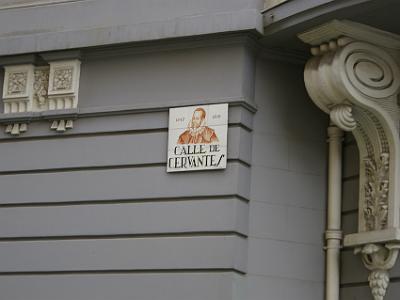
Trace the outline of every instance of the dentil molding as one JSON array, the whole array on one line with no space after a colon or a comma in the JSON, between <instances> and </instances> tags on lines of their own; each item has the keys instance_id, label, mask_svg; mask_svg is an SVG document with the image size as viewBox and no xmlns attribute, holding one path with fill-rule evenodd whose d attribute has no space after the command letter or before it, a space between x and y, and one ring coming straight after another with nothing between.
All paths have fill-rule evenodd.
<instances>
[{"instance_id":1,"label":"dentil molding","mask_svg":"<svg viewBox=\"0 0 400 300\"><path fill-rule=\"evenodd\" d=\"M4 107L2 121L6 126L5 131L10 134L16 136L28 130L28 124L33 113L40 112L46 114L46 112L60 112L60 116L56 113L49 114L52 116L50 128L58 132L63 132L73 127L73 119L68 117L68 111L75 116L78 105L79 84L80 70L80 62L77 58L67 60L51 61L45 66L36 66L32 63L11 65L4 66L5 73L3 87L3 103Z\"/></svg>"},{"instance_id":2,"label":"dentil molding","mask_svg":"<svg viewBox=\"0 0 400 300\"><path fill-rule=\"evenodd\" d=\"M299 35L300 39L311 45L312 58L306 64L304 75L307 90L311 98L320 109L329 114L332 122L343 130L353 133L357 142L360 156L360 173L358 232L345 236L344 247L355 247L355 252L361 255L364 264L371 272L369 278L370 286L375 300L383 300L390 280L388 270L395 265L400 246L400 170L400 148L399 131L400 111L399 107L400 75L399 59L400 55L400 37L368 26L348 21L339 21L335 20Z\"/></svg>"}]
</instances>

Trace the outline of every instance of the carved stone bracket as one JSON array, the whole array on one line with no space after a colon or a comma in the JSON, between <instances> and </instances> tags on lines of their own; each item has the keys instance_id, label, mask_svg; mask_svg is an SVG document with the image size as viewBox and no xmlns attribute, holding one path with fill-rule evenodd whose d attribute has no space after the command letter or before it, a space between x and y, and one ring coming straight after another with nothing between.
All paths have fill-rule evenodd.
<instances>
[{"instance_id":1,"label":"carved stone bracket","mask_svg":"<svg viewBox=\"0 0 400 300\"><path fill-rule=\"evenodd\" d=\"M69 110L74 113L78 105L78 100L80 69L80 61L77 59L69 59L67 60L52 61L46 66L36 66L32 63L26 64L4 66L5 71L5 75L3 87L3 99L4 109L1 123L5 124L5 132L12 135L18 135L28 130L27 122L20 118L19 122L15 122L15 119L18 114L52 111L62 111ZM73 119L58 119L52 121L50 128L59 132L63 132L73 127Z\"/></svg>"},{"instance_id":2,"label":"carved stone bracket","mask_svg":"<svg viewBox=\"0 0 400 300\"><path fill-rule=\"evenodd\" d=\"M80 76L80 61L76 59L73 60L50 62L50 74L49 91L48 95L49 99L49 110L61 110L76 109L78 105L79 78ZM73 119L61 119L59 120L53 120L50 128L58 132L62 132L73 128Z\"/></svg>"},{"instance_id":3,"label":"carved stone bracket","mask_svg":"<svg viewBox=\"0 0 400 300\"><path fill-rule=\"evenodd\" d=\"M5 72L3 88L3 95L4 113L8 114L25 113L32 110L33 92L34 78L35 68L33 64L22 64L24 65L12 66L5 66ZM27 123L25 122L20 123L18 122L10 121L10 123L6 124L5 132L15 136L23 132L27 131Z\"/></svg>"},{"instance_id":4,"label":"carved stone bracket","mask_svg":"<svg viewBox=\"0 0 400 300\"><path fill-rule=\"evenodd\" d=\"M395 35L360 24L347 21L333 21L299 35L300 39L312 46L311 51L313 57L307 62L304 74L307 91L316 105L330 116L331 121L343 130L353 133L358 145L360 156L360 188L358 233L345 236L344 243L345 247L356 247L358 253L362 254L364 263L371 272L370 283L375 300L383 300L389 279L387 270L394 266L398 253L398 246L400 242L400 193L398 183L400 179L400 144L399 133L400 111L398 101L400 89L400 70L398 58L400 53L400 37Z\"/></svg>"}]
</instances>

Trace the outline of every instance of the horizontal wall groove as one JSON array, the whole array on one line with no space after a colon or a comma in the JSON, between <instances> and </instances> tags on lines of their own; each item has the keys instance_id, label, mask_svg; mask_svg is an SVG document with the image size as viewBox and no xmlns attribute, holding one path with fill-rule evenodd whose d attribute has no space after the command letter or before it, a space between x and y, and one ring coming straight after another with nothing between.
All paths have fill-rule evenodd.
<instances>
[{"instance_id":1,"label":"horizontal wall groove","mask_svg":"<svg viewBox=\"0 0 400 300\"><path fill-rule=\"evenodd\" d=\"M89 270L67 271L37 271L15 272L0 272L0 276L23 276L46 275L52 276L59 275L77 275L86 274L90 275L97 274L107 274L111 275L130 274L156 274L160 273L165 274L172 273L170 274L185 273L218 273L233 272L242 275L246 274L245 272L232 268L206 268L202 269L152 269L150 270L146 269L124 270L117 269L101 270Z\"/></svg>"},{"instance_id":2,"label":"horizontal wall groove","mask_svg":"<svg viewBox=\"0 0 400 300\"><path fill-rule=\"evenodd\" d=\"M364 286L369 288L369 283L367 281L363 281L363 282L345 283L340 284L340 287L343 288L349 288L360 287L364 287ZM391 280L392 282L392 279Z\"/></svg>"},{"instance_id":3,"label":"horizontal wall groove","mask_svg":"<svg viewBox=\"0 0 400 300\"><path fill-rule=\"evenodd\" d=\"M260 200L251 200L252 202L256 202L262 204L268 204L268 205L276 207L289 208L304 209L309 211L320 212L324 212L327 210L324 208L319 208L306 206L302 205L288 204L284 203L284 204L273 202L264 201Z\"/></svg>"},{"instance_id":4,"label":"horizontal wall groove","mask_svg":"<svg viewBox=\"0 0 400 300\"><path fill-rule=\"evenodd\" d=\"M0 176L11 175L35 174L54 173L77 172L81 171L104 170L128 169L137 168L142 168L157 167L166 166L166 162L154 162L156 163L134 164L130 165L126 164L120 165L112 165L106 166L108 165L98 166L84 166L64 168L56 168L38 169L26 170L4 171L0 171Z\"/></svg>"},{"instance_id":5,"label":"horizontal wall groove","mask_svg":"<svg viewBox=\"0 0 400 300\"><path fill-rule=\"evenodd\" d=\"M165 105L167 104L156 103L152 106L148 101L143 101L147 104L139 105L141 104L131 105L122 105L110 106L96 107L80 108L78 113L78 117L94 117L101 116L118 115L133 114L142 113L161 112L163 111L168 112L170 108L186 106L192 106L199 105L199 100L194 99L185 101L186 105ZM250 112L254 113L258 110L254 104L250 104L250 100L240 96L237 97L231 97L214 99L202 100L202 104L207 105L219 104L224 103L228 103L229 107L233 107L238 106L244 108Z\"/></svg>"},{"instance_id":6,"label":"horizontal wall groove","mask_svg":"<svg viewBox=\"0 0 400 300\"><path fill-rule=\"evenodd\" d=\"M354 248L350 247L343 247L341 250L341 252L353 252L354 250Z\"/></svg>"},{"instance_id":7,"label":"horizontal wall groove","mask_svg":"<svg viewBox=\"0 0 400 300\"><path fill-rule=\"evenodd\" d=\"M224 195L207 195L203 196L199 195L193 196L169 197L161 198L131 199L117 199L95 200L76 201L58 202L40 202L10 203L0 204L0 208L15 207L42 207L65 206L95 205L122 204L147 203L154 202L152 203L161 202L174 202L183 201L202 200L206 199L211 200L211 199L218 200L226 199L239 200L248 203L250 200L240 195L236 194L228 194Z\"/></svg>"},{"instance_id":8,"label":"horizontal wall groove","mask_svg":"<svg viewBox=\"0 0 400 300\"><path fill-rule=\"evenodd\" d=\"M351 140L345 141L343 144L344 147L353 146L355 146L353 145L357 146L357 142L353 139Z\"/></svg>"},{"instance_id":9,"label":"horizontal wall groove","mask_svg":"<svg viewBox=\"0 0 400 300\"><path fill-rule=\"evenodd\" d=\"M259 277L263 278L276 279L287 280L294 281L298 281L304 283L316 283L320 284L324 282L323 280L308 279L292 277L279 275L272 275L260 274L252 272L251 273L247 272L246 274L249 276ZM293 299L288 299L291 300Z\"/></svg>"},{"instance_id":10,"label":"horizontal wall groove","mask_svg":"<svg viewBox=\"0 0 400 300\"><path fill-rule=\"evenodd\" d=\"M254 236L256 235L249 234L248 237L254 240L268 240L272 241L281 242L289 244L294 244L308 246L319 248L321 248L321 252L323 250L324 244L324 239L322 231L320 236L321 238L321 242L319 243L313 243L307 242L297 241L286 239L281 239L266 237Z\"/></svg>"},{"instance_id":11,"label":"horizontal wall groove","mask_svg":"<svg viewBox=\"0 0 400 300\"><path fill-rule=\"evenodd\" d=\"M252 131L253 133L253 129L252 129L245 125L241 123L230 123L229 125L228 123L228 128L240 128L246 130L246 131L251 133Z\"/></svg>"},{"instance_id":12,"label":"horizontal wall groove","mask_svg":"<svg viewBox=\"0 0 400 300\"><path fill-rule=\"evenodd\" d=\"M155 131L166 131L168 128L168 123L166 120L165 126L156 128L146 129L146 128L123 130L105 130L97 132L87 132L74 133L74 130L62 134L48 130L48 133L35 136L26 136L22 135L17 137L3 137L0 139L0 143L5 142L11 142L31 140L37 140L56 139L70 137L86 136L107 135L116 132L116 134L140 132L143 133ZM86 118L117 116L122 116L134 114L139 114L163 112L168 113L169 109L176 106L170 106L162 108L146 109L125 109L117 107L115 108L102 107L98 108L81 108L77 116L77 124L79 124L79 119ZM228 127L241 127L247 131L252 131L252 129L241 122L228 122ZM39 115L31 117L29 121L49 122L49 120ZM230 108L237 106L243 107L254 114L255 110L251 110L239 103L229 103ZM193 105L198 105L198 103L194 103ZM217 102L221 104L225 102ZM210 105L214 103L206 103ZM101 118L97 121L101 122Z\"/></svg>"},{"instance_id":13,"label":"horizontal wall groove","mask_svg":"<svg viewBox=\"0 0 400 300\"><path fill-rule=\"evenodd\" d=\"M10 137L0 139L0 144L5 143L14 143L30 141L40 141L53 140L64 139L83 138L103 136L117 136L138 134L155 133L159 133L168 132L168 128L164 127L158 127L160 128L138 129L124 130L108 131L90 132L84 133L79 133L69 132L52 134L50 131L48 135L32 136L23 136L23 135L15 137L10 136Z\"/></svg>"},{"instance_id":14,"label":"horizontal wall groove","mask_svg":"<svg viewBox=\"0 0 400 300\"><path fill-rule=\"evenodd\" d=\"M131 234L124 234L102 235L76 235L64 236L22 237L12 237L0 238L0 242L14 242L37 241L57 241L80 240L100 240L123 239L163 238L180 237L215 237L236 236L247 240L247 235L234 231L193 231L191 232L162 233Z\"/></svg>"},{"instance_id":15,"label":"horizontal wall groove","mask_svg":"<svg viewBox=\"0 0 400 300\"><path fill-rule=\"evenodd\" d=\"M363 281L361 282L344 283L340 284L341 289L342 288L346 288L363 287L368 287L369 289L369 285L368 281ZM390 282L393 283L399 283L400 281L400 277L390 277Z\"/></svg>"},{"instance_id":16,"label":"horizontal wall groove","mask_svg":"<svg viewBox=\"0 0 400 300\"><path fill-rule=\"evenodd\" d=\"M14 143L30 141L40 141L53 140L64 139L83 138L105 136L109 136L130 135L152 133L168 133L168 127L158 127L156 128L140 129L120 130L112 131L86 132L76 133L72 132L56 133L51 132L47 135L33 136L23 136L23 135L15 137L11 136L4 138L0 138L0 144L5 143ZM241 123L229 123L227 128L240 128L248 132L252 132L252 129Z\"/></svg>"},{"instance_id":17,"label":"horizontal wall groove","mask_svg":"<svg viewBox=\"0 0 400 300\"><path fill-rule=\"evenodd\" d=\"M49 6L55 5L72 3L77 2L88 1L86 0L43 0L39 1L32 1L32 3L11 3L3 4L0 7L0 11L6 10L19 9L36 7Z\"/></svg>"},{"instance_id":18,"label":"horizontal wall groove","mask_svg":"<svg viewBox=\"0 0 400 300\"><path fill-rule=\"evenodd\" d=\"M355 175L348 176L344 176L342 179L342 181L343 183L348 181L357 180L359 179L359 174L355 174Z\"/></svg>"},{"instance_id":19,"label":"horizontal wall groove","mask_svg":"<svg viewBox=\"0 0 400 300\"><path fill-rule=\"evenodd\" d=\"M112 165L90 166L84 166L61 168L52 168L40 169L22 170L4 171L0 171L0 176L14 175L33 174L55 173L78 172L82 171L105 170L130 169L135 168L141 168L162 167L167 166L167 161L163 162L159 162L138 164L130 164ZM228 157L227 162L230 163L238 163L243 165L247 167L252 167L249 163L242 160L238 158L229 159Z\"/></svg>"},{"instance_id":20,"label":"horizontal wall groove","mask_svg":"<svg viewBox=\"0 0 400 300\"><path fill-rule=\"evenodd\" d=\"M358 214L358 209L349 209L351 210L342 211L342 216L346 216L356 214Z\"/></svg>"}]
</instances>

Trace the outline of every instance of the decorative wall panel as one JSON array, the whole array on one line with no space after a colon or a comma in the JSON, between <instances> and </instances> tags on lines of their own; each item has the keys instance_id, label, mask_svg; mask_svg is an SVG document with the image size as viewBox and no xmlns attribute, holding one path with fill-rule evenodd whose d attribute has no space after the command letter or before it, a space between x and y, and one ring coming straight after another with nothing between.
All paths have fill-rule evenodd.
<instances>
[{"instance_id":1,"label":"decorative wall panel","mask_svg":"<svg viewBox=\"0 0 400 300\"><path fill-rule=\"evenodd\" d=\"M2 121L6 126L6 132L12 135L18 135L23 132L27 131L29 122L33 113L45 113L49 111L57 112L48 118L52 120L51 129L62 132L73 127L73 122L72 118L64 119L64 116L77 109L78 99L80 68L80 61L76 59L70 60L50 62L48 66L36 66L32 64L23 64L19 65L5 66L5 75L3 87L3 94L4 116ZM62 112L58 117L57 111Z\"/></svg>"}]
</instances>

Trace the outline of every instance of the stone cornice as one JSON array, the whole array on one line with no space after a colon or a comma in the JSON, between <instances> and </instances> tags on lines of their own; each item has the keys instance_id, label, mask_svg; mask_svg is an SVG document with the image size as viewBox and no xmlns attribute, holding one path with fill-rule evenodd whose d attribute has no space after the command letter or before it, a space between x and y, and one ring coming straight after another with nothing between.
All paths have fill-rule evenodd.
<instances>
[{"instance_id":1,"label":"stone cornice","mask_svg":"<svg viewBox=\"0 0 400 300\"><path fill-rule=\"evenodd\" d=\"M128 43L150 41L156 41L187 37L198 37L203 35L249 31L263 33L263 23L262 16L258 9L253 9L244 9L236 11L230 11L177 17L166 20L147 22L123 24L114 24L105 26L101 23L96 27L86 27L62 31L52 31L52 29L36 31L27 31L23 33L13 33L0 35L0 56L63 50Z\"/></svg>"},{"instance_id":2,"label":"stone cornice","mask_svg":"<svg viewBox=\"0 0 400 300\"><path fill-rule=\"evenodd\" d=\"M304 42L311 45L316 46L323 44L340 37L345 36L356 40L360 40L374 44L378 44L382 47L393 49L400 49L400 38L398 35L388 32L366 25L346 20L332 20L332 21L316 27L298 35L299 38Z\"/></svg>"}]
</instances>

